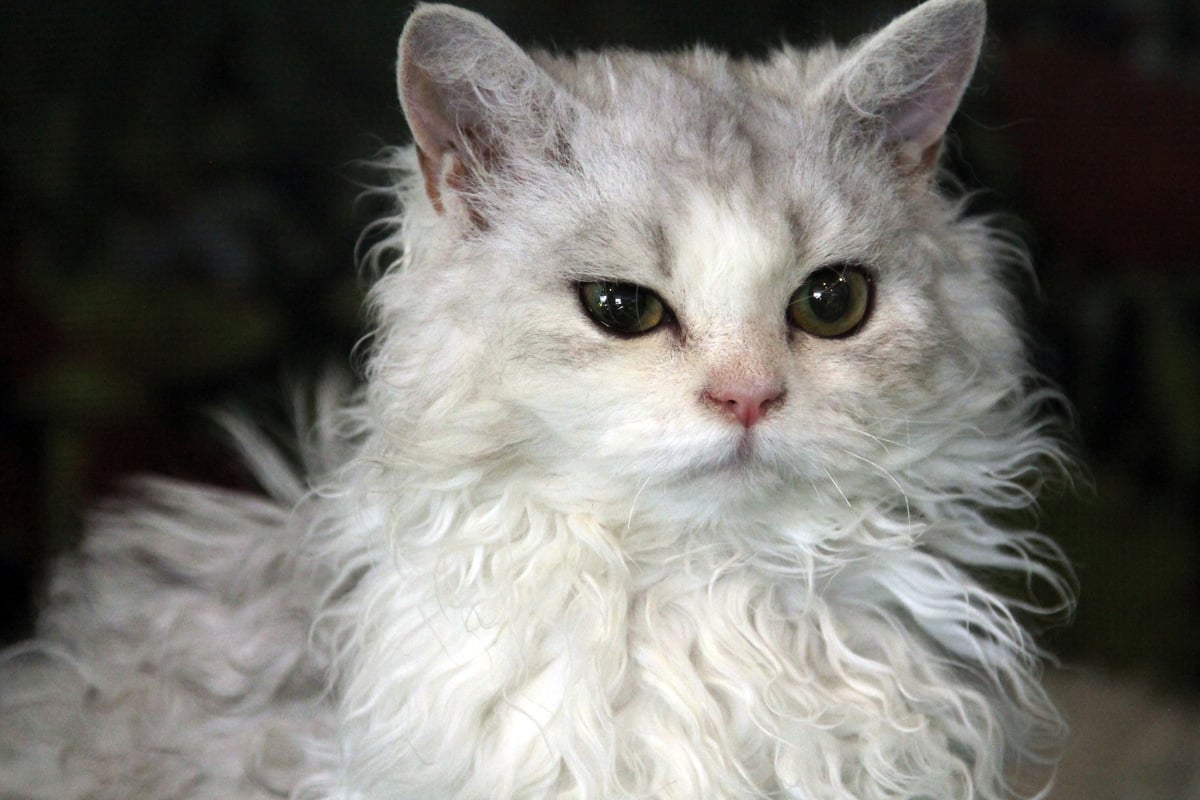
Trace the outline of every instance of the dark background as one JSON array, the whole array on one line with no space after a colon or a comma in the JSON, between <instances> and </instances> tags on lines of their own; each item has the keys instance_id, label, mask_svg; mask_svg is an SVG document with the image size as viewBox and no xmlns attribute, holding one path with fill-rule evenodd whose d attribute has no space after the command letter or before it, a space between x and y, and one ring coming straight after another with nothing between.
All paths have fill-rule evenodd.
<instances>
[{"instance_id":1,"label":"dark background","mask_svg":"<svg viewBox=\"0 0 1200 800\"><path fill-rule=\"evenodd\" d=\"M76 539L84 510L128 473L147 470L238 485L247 481L204 410L228 402L277 416L286 379L343 364L362 332L354 241L375 210L369 200L355 203L371 173L356 162L407 136L394 94L394 47L409 6L388 2L140 2L0 2L0 641L27 634L44 563ZM993 0L987 53L955 127L950 156L967 188L990 187L975 202L977 209L1013 211L1012 225L1030 242L1044 291L1030 304L1039 360L1073 400L1091 485L1047 498L1043 527L1057 537L1078 565L1084 592L1075 625L1047 639L1066 658L1145 677L1176 688L1200 688L1200 91L1199 0ZM845 40L882 24L912 3L887 0L778 0L633 3L626 0L486 1L469 3L525 44L675 47L698 40L752 54L780 41Z\"/></svg>"}]
</instances>

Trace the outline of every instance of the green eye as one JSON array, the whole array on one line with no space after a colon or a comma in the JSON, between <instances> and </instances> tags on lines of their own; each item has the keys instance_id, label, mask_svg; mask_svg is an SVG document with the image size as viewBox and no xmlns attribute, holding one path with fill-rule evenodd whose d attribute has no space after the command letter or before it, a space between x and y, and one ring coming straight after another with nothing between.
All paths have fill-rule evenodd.
<instances>
[{"instance_id":1,"label":"green eye","mask_svg":"<svg viewBox=\"0 0 1200 800\"><path fill-rule=\"evenodd\" d=\"M818 269L813 272L792 296L787 307L787 317L790 324L812 335L825 338L836 338L854 333L861 326L869 310L872 291L870 279L862 269L847 264Z\"/></svg>"},{"instance_id":2,"label":"green eye","mask_svg":"<svg viewBox=\"0 0 1200 800\"><path fill-rule=\"evenodd\" d=\"M609 281L582 282L579 287L580 297L585 310L592 319L605 328L615 333L626 335L635 335L648 332L668 319L669 313L660 298L652 292L635 284Z\"/></svg>"}]
</instances>

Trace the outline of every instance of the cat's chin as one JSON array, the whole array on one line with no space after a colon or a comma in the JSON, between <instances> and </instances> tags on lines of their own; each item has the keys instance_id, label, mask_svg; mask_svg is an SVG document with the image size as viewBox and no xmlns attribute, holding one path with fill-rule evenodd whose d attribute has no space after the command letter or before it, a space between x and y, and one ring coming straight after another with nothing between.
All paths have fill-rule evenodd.
<instances>
[{"instance_id":1,"label":"cat's chin","mask_svg":"<svg viewBox=\"0 0 1200 800\"><path fill-rule=\"evenodd\" d=\"M639 530L639 536L654 530L657 536L679 535L683 532L700 535L705 531L713 532L720 541L729 542L737 539L742 531L761 535L763 530L778 530L782 510L794 508L800 494L784 487L778 477L768 474L757 474L753 469L732 469L699 473L686 480L647 488L623 520L630 529Z\"/></svg>"},{"instance_id":2,"label":"cat's chin","mask_svg":"<svg viewBox=\"0 0 1200 800\"><path fill-rule=\"evenodd\" d=\"M786 489L793 488L794 469L781 470L770 437L762 432L752 429L739 431L733 434L682 470L675 479L664 482L663 490L677 492L691 504L706 505L710 504L738 508L745 504L758 504Z\"/></svg>"},{"instance_id":3,"label":"cat's chin","mask_svg":"<svg viewBox=\"0 0 1200 800\"><path fill-rule=\"evenodd\" d=\"M780 446L779 437L773 434L768 426L759 426L748 429L731 425L729 431L720 438L703 464L696 469L707 472L724 473L752 478L764 478L766 473L773 473L777 463L776 455Z\"/></svg>"},{"instance_id":4,"label":"cat's chin","mask_svg":"<svg viewBox=\"0 0 1200 800\"><path fill-rule=\"evenodd\" d=\"M760 437L753 429L741 431L730 443L725 444L714 453L712 461L691 472L702 472L712 475L724 476L728 479L738 479L751 480L764 478L763 472L768 468L764 454L765 446Z\"/></svg>"}]
</instances>

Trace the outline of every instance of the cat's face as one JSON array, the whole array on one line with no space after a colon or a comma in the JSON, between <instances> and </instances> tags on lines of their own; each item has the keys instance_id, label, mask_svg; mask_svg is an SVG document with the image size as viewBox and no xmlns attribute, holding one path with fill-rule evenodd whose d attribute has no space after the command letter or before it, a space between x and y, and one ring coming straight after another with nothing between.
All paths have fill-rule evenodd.
<instances>
[{"instance_id":1,"label":"cat's face","mask_svg":"<svg viewBox=\"0 0 1200 800\"><path fill-rule=\"evenodd\" d=\"M467 428L500 444L509 467L573 505L695 509L699 518L744 512L796 489L856 493L897 482L895 474L948 425L962 424L963 395L996 393L1017 349L978 229L955 221L953 210L931 192L928 174L886 148L849 140L821 87L840 62L828 52L809 58L791 53L766 66L746 67L700 52L659 60L630 56L542 62L536 69L572 98L571 113L558 120L554 154L514 160L477 180L494 181L493 198L471 185L455 217L455 165L425 169L426 191L443 207L424 214L431 245L418 245L408 272L392 279L377 295L393 327L386 346L406 349L395 377L410 401L431 410L423 424Z\"/></svg>"}]
</instances>

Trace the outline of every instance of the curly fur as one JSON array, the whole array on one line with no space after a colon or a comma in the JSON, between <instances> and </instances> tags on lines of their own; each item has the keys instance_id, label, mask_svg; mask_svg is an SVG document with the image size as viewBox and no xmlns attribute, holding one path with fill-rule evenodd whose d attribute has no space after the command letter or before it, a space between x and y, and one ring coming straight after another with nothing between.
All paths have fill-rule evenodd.
<instances>
[{"instance_id":1,"label":"curly fur","mask_svg":"<svg viewBox=\"0 0 1200 800\"><path fill-rule=\"evenodd\" d=\"M1027 367L1005 276L1020 252L933 187L930 160L973 67L984 14L979 0L932 0L860 45L742 63L703 49L664 56L619 52L529 57L478 16L438 5L417 10L401 44L400 90L417 142L389 158L396 209L367 258L381 270L370 299L378 328L362 390L323 389L296 474L254 428L234 418L227 424L270 495L267 499L154 479L95 513L83 549L58 565L37 639L7 652L0 663L0 798L335 798L361 800L504 798L804 798L808 800L999 798L1035 793L1010 782L1015 764L1048 759L1062 726L1039 684L1041 654L1023 623L1070 608L1070 589L1048 539L998 524L1033 505L1044 468L1061 466L1064 455L1042 419L1054 396ZM806 273L835 260L871 265L878 290L869 321L855 336L828 341L784 330L782 308ZM572 282L600 277L648 285L672 305L680 326L627 340L603 333L581 312ZM785 398L751 431L700 401L707 384L765 375L786 385Z\"/></svg>"}]
</instances>

